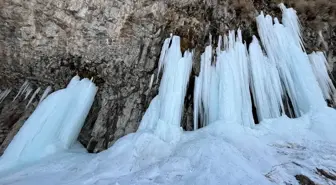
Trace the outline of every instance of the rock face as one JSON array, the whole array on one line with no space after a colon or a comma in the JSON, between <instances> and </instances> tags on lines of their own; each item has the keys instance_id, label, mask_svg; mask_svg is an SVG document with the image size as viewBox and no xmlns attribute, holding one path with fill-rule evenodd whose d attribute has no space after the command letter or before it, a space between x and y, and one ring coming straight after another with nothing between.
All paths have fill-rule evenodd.
<instances>
[{"instance_id":1,"label":"rock face","mask_svg":"<svg viewBox=\"0 0 336 185\"><path fill-rule=\"evenodd\" d=\"M230 29L235 29L239 27L243 30L243 38L249 42L256 29L254 18L258 11L263 10L274 15L281 15L280 10L275 5L279 2L262 0L255 1L245 0L155 0L97 0L93 1L77 0L56 0L52 1L42 0L2 0L0 6L0 90L11 87L15 93L24 81L28 80L37 87L45 87L51 84L55 90L64 87L73 75L78 74L82 77L92 78L99 88L96 99L78 140L91 152L99 152L110 146L119 138L128 133L135 131L150 101L157 92L158 83L154 83L152 89L148 89L151 76L157 77L157 65L163 40L171 33L182 36L181 46L182 50L195 47L195 64L193 68L193 75L198 73L198 59L206 44L209 44L209 34L215 36L226 33ZM303 18L304 36L309 51L317 49L328 49L329 56L332 65L335 60L333 54L336 43L336 28L333 19L329 18L325 19L323 16L335 17L335 11L330 8L336 3L327 1L330 9L326 10L322 17L318 14L308 17L306 9L299 10L300 18ZM184 128L188 130L192 121L192 92L193 84L190 83L185 105ZM322 26L316 28L312 23L321 19ZM28 113L21 113L17 121ZM1 125L9 124L8 121L2 121ZM0 130L3 130L9 126L1 126ZM216 44L216 39L212 39L212 44ZM0 131L7 135L10 131ZM319 37L319 31L323 37Z\"/></svg>"}]
</instances>

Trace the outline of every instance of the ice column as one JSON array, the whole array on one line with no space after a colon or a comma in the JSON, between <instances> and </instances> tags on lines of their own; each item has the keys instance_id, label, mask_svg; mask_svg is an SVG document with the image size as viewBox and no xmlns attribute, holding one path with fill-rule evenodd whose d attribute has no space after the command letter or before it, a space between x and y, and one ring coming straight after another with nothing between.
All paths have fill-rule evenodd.
<instances>
[{"instance_id":1,"label":"ice column","mask_svg":"<svg viewBox=\"0 0 336 185\"><path fill-rule=\"evenodd\" d=\"M332 100L334 103L335 101L335 96L336 90L329 76L328 65L328 63L325 56L324 56L323 52L314 52L308 55L311 63L313 71L316 77L320 87L321 88L325 99Z\"/></svg>"},{"instance_id":2,"label":"ice column","mask_svg":"<svg viewBox=\"0 0 336 185\"><path fill-rule=\"evenodd\" d=\"M22 163L35 161L47 155L61 150L68 149L76 140L86 117L93 102L97 89L97 88L90 80L86 79L79 80L77 76L72 79L67 88L57 91L49 95L45 100L41 102L33 113L25 123L16 135L5 151L0 162L4 165L18 165Z\"/></svg>"},{"instance_id":3,"label":"ice column","mask_svg":"<svg viewBox=\"0 0 336 185\"><path fill-rule=\"evenodd\" d=\"M166 39L162 48L160 59L160 65L159 69L163 68L163 73L159 89L159 94L154 98L146 112L138 130L140 131L145 130L151 130L162 139L165 141L172 142L179 140L182 130L180 126L183 110L184 100L192 66L192 59L193 53L188 51L184 52L183 57L180 48L180 37L174 35L173 37Z\"/></svg>"},{"instance_id":4,"label":"ice column","mask_svg":"<svg viewBox=\"0 0 336 185\"><path fill-rule=\"evenodd\" d=\"M211 64L212 50L211 46L207 46L201 57L201 68L199 76L196 77L194 93L194 128L197 129L197 124L198 116L201 116L202 125L205 126L219 119L223 120L224 123L235 123L249 126L253 125L252 109L249 85L249 75L249 59L246 47L242 40L241 31L237 31L237 39L234 31L230 31L228 37L224 36L224 51L221 50L222 37L219 37L218 47L216 51L217 56L215 64Z\"/></svg>"},{"instance_id":5,"label":"ice column","mask_svg":"<svg viewBox=\"0 0 336 185\"><path fill-rule=\"evenodd\" d=\"M282 94L283 92L278 71L274 63L271 63L268 58L264 55L257 39L254 35L252 42L249 46L249 54L251 69L251 87L255 105L259 121L262 121L263 119L274 118L281 116L281 110L283 113Z\"/></svg>"}]
</instances>

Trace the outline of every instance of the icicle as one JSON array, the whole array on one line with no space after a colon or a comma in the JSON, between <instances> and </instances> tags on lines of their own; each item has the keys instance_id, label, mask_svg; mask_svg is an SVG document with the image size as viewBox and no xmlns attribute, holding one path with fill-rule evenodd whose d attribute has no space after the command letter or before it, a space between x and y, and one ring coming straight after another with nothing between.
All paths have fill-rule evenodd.
<instances>
[{"instance_id":1,"label":"icicle","mask_svg":"<svg viewBox=\"0 0 336 185\"><path fill-rule=\"evenodd\" d=\"M284 4L280 2L279 6L282 12L282 21L283 25L289 28L290 32L295 40L295 43L299 45L303 51L305 51L304 46L303 40L301 32L301 25L297 16L296 11L292 8L286 8Z\"/></svg>"},{"instance_id":2,"label":"icicle","mask_svg":"<svg viewBox=\"0 0 336 185\"><path fill-rule=\"evenodd\" d=\"M282 103L282 90L279 75L276 68L273 64L269 62L268 58L263 54L257 38L253 35L253 40L249 47L250 58L252 77L251 85L252 89L252 93L254 97L254 101L259 121L270 118L275 118L280 116L280 110L284 111Z\"/></svg>"},{"instance_id":3,"label":"icicle","mask_svg":"<svg viewBox=\"0 0 336 185\"><path fill-rule=\"evenodd\" d=\"M205 48L205 52L201 55L201 76L202 82L201 95L201 99L203 110L204 111L202 116L204 120L202 120L203 127L209 124L209 106L210 94L211 74L211 67L212 49L211 45L210 45Z\"/></svg>"},{"instance_id":4,"label":"icicle","mask_svg":"<svg viewBox=\"0 0 336 185\"><path fill-rule=\"evenodd\" d=\"M327 59L326 58L322 52L314 52L308 55L312 66L313 71L316 77L320 87L322 89L323 95L325 99L331 100L334 102L336 101L335 96L336 90L329 76L328 65Z\"/></svg>"},{"instance_id":5,"label":"icicle","mask_svg":"<svg viewBox=\"0 0 336 185\"><path fill-rule=\"evenodd\" d=\"M209 124L218 120L218 92L218 73L217 75L215 66L211 66L210 71L210 78L209 97L209 118Z\"/></svg>"},{"instance_id":6,"label":"icicle","mask_svg":"<svg viewBox=\"0 0 336 185\"><path fill-rule=\"evenodd\" d=\"M28 80L27 82L26 80L20 88L17 94L14 98L13 101L14 101L20 96L22 92L24 92L27 87L28 86L29 86Z\"/></svg>"},{"instance_id":7,"label":"icicle","mask_svg":"<svg viewBox=\"0 0 336 185\"><path fill-rule=\"evenodd\" d=\"M153 75L152 73L149 85L149 89L151 89L153 84L154 77L154 73Z\"/></svg>"},{"instance_id":8,"label":"icicle","mask_svg":"<svg viewBox=\"0 0 336 185\"><path fill-rule=\"evenodd\" d=\"M216 49L216 53L220 53L222 45L222 41L223 43L222 39L223 41L222 36L219 36L218 41L218 45Z\"/></svg>"},{"instance_id":9,"label":"icicle","mask_svg":"<svg viewBox=\"0 0 336 185\"><path fill-rule=\"evenodd\" d=\"M200 77L195 77L194 94L193 105L194 111L193 115L194 119L194 130L197 130L198 128L198 123L200 104L201 100L200 99L201 83Z\"/></svg>"},{"instance_id":10,"label":"icicle","mask_svg":"<svg viewBox=\"0 0 336 185\"><path fill-rule=\"evenodd\" d=\"M186 51L183 56L180 49L180 37L174 36L173 35L170 47L169 46L170 38L166 40L161 52L161 60L159 61L161 64L159 68L163 67L163 73L159 89L159 94L155 101L158 103L151 103L151 107L145 112L146 118L141 122L141 126L139 130L147 129L151 130L163 140L170 142L175 142L179 140L182 130L180 126L183 110L184 100L191 71L192 65L192 60L193 52ZM146 120L149 123L145 123Z\"/></svg>"},{"instance_id":11,"label":"icicle","mask_svg":"<svg viewBox=\"0 0 336 185\"><path fill-rule=\"evenodd\" d=\"M325 104L321 90L318 85L309 63L308 56L302 50L300 40L300 35L297 35L299 31L298 27L299 23L294 23L295 19L297 21L296 17L290 19L291 22L287 21L287 26L294 25L294 27L286 27L279 23L278 19L274 19L275 24L272 26L272 19L268 14L266 17L262 14L257 17L257 23L259 34L271 64L276 64L277 68L279 71L280 77L289 96L293 105L294 111L296 116L300 116L302 112L305 113L313 107L317 108L325 105ZM283 18L296 12L291 11L283 10L284 14Z\"/></svg>"},{"instance_id":12,"label":"icicle","mask_svg":"<svg viewBox=\"0 0 336 185\"><path fill-rule=\"evenodd\" d=\"M238 62L238 67L237 72L239 75L239 79L240 85L239 89L241 90L241 102L242 100L241 109L242 123L246 126L252 126L254 125L252 113L252 106L249 87L249 65L248 67L249 62L247 50L245 43L244 45L242 39L241 31L242 30L238 29L237 34L237 39L235 45L235 57Z\"/></svg>"},{"instance_id":13,"label":"icicle","mask_svg":"<svg viewBox=\"0 0 336 185\"><path fill-rule=\"evenodd\" d=\"M3 100L8 96L11 91L11 89L6 89L6 90L0 93L0 102L1 104Z\"/></svg>"},{"instance_id":14,"label":"icicle","mask_svg":"<svg viewBox=\"0 0 336 185\"><path fill-rule=\"evenodd\" d=\"M29 86L25 89L25 94L26 92L24 99L25 100L29 97L30 93L34 90Z\"/></svg>"},{"instance_id":15,"label":"icicle","mask_svg":"<svg viewBox=\"0 0 336 185\"><path fill-rule=\"evenodd\" d=\"M165 60L164 60L169 47L170 41L171 43L172 35L171 33L170 38L165 39L164 43L162 47L160 56L159 60L159 64L157 76L157 80L156 83L158 83L160 73L162 69L162 68L164 65Z\"/></svg>"},{"instance_id":16,"label":"icicle","mask_svg":"<svg viewBox=\"0 0 336 185\"><path fill-rule=\"evenodd\" d=\"M26 106L27 109L31 103L34 99L40 90L41 88L40 87L36 89L29 101L27 105Z\"/></svg>"},{"instance_id":17,"label":"icicle","mask_svg":"<svg viewBox=\"0 0 336 185\"><path fill-rule=\"evenodd\" d=\"M39 104L43 101L52 90L51 86L49 86L45 89L44 93L43 93L41 98L40 99Z\"/></svg>"}]
</instances>

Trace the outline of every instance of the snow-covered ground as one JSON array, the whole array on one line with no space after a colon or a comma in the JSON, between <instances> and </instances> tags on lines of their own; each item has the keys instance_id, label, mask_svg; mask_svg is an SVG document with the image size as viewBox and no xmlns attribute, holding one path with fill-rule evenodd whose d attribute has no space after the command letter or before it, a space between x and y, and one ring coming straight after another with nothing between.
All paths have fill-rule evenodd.
<instances>
[{"instance_id":1,"label":"snow-covered ground","mask_svg":"<svg viewBox=\"0 0 336 185\"><path fill-rule=\"evenodd\" d=\"M334 109L327 108L318 112L310 113L296 119L290 119L286 117L265 121L253 128L248 128L238 124L228 124L218 121L196 131L182 133L181 141L175 144L168 144L150 132L139 132L128 135L122 138L108 150L98 154L86 154L83 149L78 148L66 153L56 154L35 164L17 171L1 175L0 184L7 185L27 185L46 184L51 185L70 184L125 185L134 184L138 185L161 184L195 184L199 185L212 184L298 184L295 175L300 174L306 175L314 181L321 184L334 184L336 182L317 174L317 167L332 173L336 171L336 138L335 134L336 128L336 113Z\"/></svg>"}]
</instances>

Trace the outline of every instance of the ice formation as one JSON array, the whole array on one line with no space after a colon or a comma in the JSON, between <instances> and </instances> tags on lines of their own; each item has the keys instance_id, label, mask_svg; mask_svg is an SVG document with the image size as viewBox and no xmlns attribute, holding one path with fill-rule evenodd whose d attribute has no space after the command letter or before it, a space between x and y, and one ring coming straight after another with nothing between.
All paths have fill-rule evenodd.
<instances>
[{"instance_id":1,"label":"ice formation","mask_svg":"<svg viewBox=\"0 0 336 185\"><path fill-rule=\"evenodd\" d=\"M6 98L11 91L11 89L5 89L7 90L0 91L0 103Z\"/></svg>"},{"instance_id":2,"label":"ice formation","mask_svg":"<svg viewBox=\"0 0 336 185\"><path fill-rule=\"evenodd\" d=\"M189 51L184 52L183 57L180 48L180 37L174 36L165 40L161 53L159 71L162 67L164 71L162 77L159 89L159 94L155 98L146 112L145 116L141 122L139 130L151 130L159 136L165 141L171 142L175 142L179 140L182 130L180 126L183 110L184 100L192 66L192 59L193 53Z\"/></svg>"},{"instance_id":3,"label":"ice formation","mask_svg":"<svg viewBox=\"0 0 336 185\"><path fill-rule=\"evenodd\" d=\"M255 35L248 48L242 38L241 31L231 31L223 37L219 36L217 49L213 50L210 44L201 56L199 75L195 78L194 93L194 132L183 132L181 128L184 100L193 62L193 52L187 51L182 55L180 48L180 38L172 35L164 41L159 62L157 80L163 71L158 94L151 102L140 124L138 131L122 138L106 151L95 155L89 155L76 149L68 150L74 143L91 105L97 89L95 85L87 79L80 80L78 76L74 77L65 89L53 93L40 103L35 111L20 130L0 159L0 172L10 165L28 162L37 162L31 167L18 169L16 174L8 176L0 174L0 182L7 184L113 184L224 184L298 184L295 178L298 172L314 177L314 181L320 184L331 184L327 178L316 176L315 168L324 168L330 171L336 168L336 163L334 159L336 140L334 136L336 113L334 109L327 108L325 99L334 100L335 88L330 80L326 60L322 52L317 52L307 55L304 50L298 18L294 10L280 4L283 15L282 24L276 19L262 13L256 18L261 45ZM33 90L26 81L15 98L26 93L26 98ZM255 126L252 113L252 101L256 110L259 124ZM297 118L291 119L284 114L292 109ZM149 89L153 86L154 75L151 75ZM0 101L8 95L1 91ZM42 159L52 153L56 155ZM47 96L48 88L42 97Z\"/></svg>"},{"instance_id":4,"label":"ice formation","mask_svg":"<svg viewBox=\"0 0 336 185\"><path fill-rule=\"evenodd\" d=\"M229 123L237 123L245 125L252 126L253 120L251 106L252 108L249 87L249 78L248 55L245 44L243 42L240 29L237 31L237 39L234 31L230 31L228 36L224 36L224 49L222 52L220 44L216 51L217 56L215 64L212 64L212 47L208 45L201 57L201 68L199 76L195 79L194 100L195 121L194 126L196 129L198 112L199 112L202 122L201 126L205 126L219 119ZM222 37L219 37L219 43L222 43Z\"/></svg>"},{"instance_id":5,"label":"ice formation","mask_svg":"<svg viewBox=\"0 0 336 185\"><path fill-rule=\"evenodd\" d=\"M36 96L39 92L41 88L40 87L36 89L30 99L26 106L27 109L31 103L35 98Z\"/></svg>"},{"instance_id":6,"label":"ice formation","mask_svg":"<svg viewBox=\"0 0 336 185\"><path fill-rule=\"evenodd\" d=\"M257 23L259 34L268 57L271 63L275 63L279 72L280 78L283 84L283 88L288 95L292 103L294 111L296 116L300 116L312 109L316 109L327 106L321 90L319 87L315 76L310 65L308 56L301 48L302 41L300 41L299 28L299 24L297 18L293 9L283 9L283 22L287 24L285 25L280 24L276 17L274 20L274 25L271 16L267 15L265 17L262 12L257 18Z\"/></svg>"},{"instance_id":7,"label":"ice formation","mask_svg":"<svg viewBox=\"0 0 336 185\"><path fill-rule=\"evenodd\" d=\"M30 163L39 160L43 157L49 155L58 151L67 149L75 142L82 127L85 119L93 102L97 89L97 88L90 80L86 79L79 80L78 76L74 77L66 88L55 92L50 95L38 106L34 112L24 124L9 145L2 156L0 162L5 167L9 167L26 163ZM36 90L34 94L35 94L40 90ZM33 95L29 103L35 96Z\"/></svg>"},{"instance_id":8,"label":"ice formation","mask_svg":"<svg viewBox=\"0 0 336 185\"><path fill-rule=\"evenodd\" d=\"M16 96L14 97L13 101L15 101L20 95L24 93L26 89L29 85L28 81L25 81L21 87L20 88Z\"/></svg>"},{"instance_id":9,"label":"ice formation","mask_svg":"<svg viewBox=\"0 0 336 185\"><path fill-rule=\"evenodd\" d=\"M45 99L52 90L51 86L48 86L43 93L40 99L39 104Z\"/></svg>"},{"instance_id":10,"label":"ice formation","mask_svg":"<svg viewBox=\"0 0 336 185\"><path fill-rule=\"evenodd\" d=\"M336 90L329 76L328 63L324 54L322 53L324 52L314 52L308 55L312 66L313 71L316 77L320 87L321 88L325 99L335 102L336 98L335 96Z\"/></svg>"}]
</instances>

